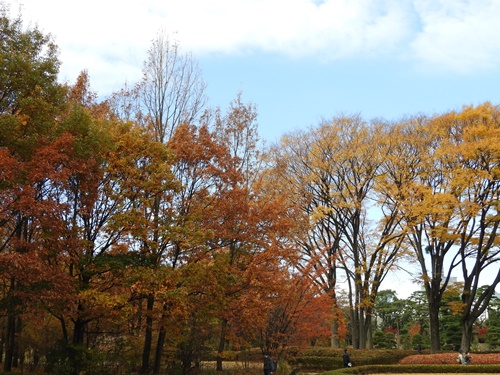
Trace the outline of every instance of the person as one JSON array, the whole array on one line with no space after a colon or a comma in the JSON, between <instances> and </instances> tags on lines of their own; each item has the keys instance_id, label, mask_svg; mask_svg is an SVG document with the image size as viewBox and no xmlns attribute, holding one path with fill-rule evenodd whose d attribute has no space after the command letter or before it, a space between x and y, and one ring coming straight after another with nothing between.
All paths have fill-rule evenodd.
<instances>
[{"instance_id":1,"label":"person","mask_svg":"<svg viewBox=\"0 0 500 375\"><path fill-rule=\"evenodd\" d=\"M264 375L269 375L273 374L276 370L276 363L267 351L264 354Z\"/></svg>"},{"instance_id":2,"label":"person","mask_svg":"<svg viewBox=\"0 0 500 375\"><path fill-rule=\"evenodd\" d=\"M470 351L467 351L464 358L465 364L470 364L471 362L471 356L469 352Z\"/></svg>"},{"instance_id":3,"label":"person","mask_svg":"<svg viewBox=\"0 0 500 375\"><path fill-rule=\"evenodd\" d=\"M344 367L351 367L352 365L350 357L350 355L347 349L344 349L343 358L343 363Z\"/></svg>"},{"instance_id":4,"label":"person","mask_svg":"<svg viewBox=\"0 0 500 375\"><path fill-rule=\"evenodd\" d=\"M463 352L460 348L459 353L457 358L457 362L460 364L465 365L465 358L463 354Z\"/></svg>"}]
</instances>

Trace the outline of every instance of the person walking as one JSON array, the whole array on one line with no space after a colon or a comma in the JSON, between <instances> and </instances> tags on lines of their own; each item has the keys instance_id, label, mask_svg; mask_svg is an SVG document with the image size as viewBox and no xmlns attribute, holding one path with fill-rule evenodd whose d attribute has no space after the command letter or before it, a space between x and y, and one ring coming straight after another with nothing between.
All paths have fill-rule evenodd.
<instances>
[{"instance_id":1,"label":"person walking","mask_svg":"<svg viewBox=\"0 0 500 375\"><path fill-rule=\"evenodd\" d=\"M343 358L343 363L344 367L352 367L352 363L350 357L350 355L347 349L344 349Z\"/></svg>"},{"instance_id":2,"label":"person walking","mask_svg":"<svg viewBox=\"0 0 500 375\"><path fill-rule=\"evenodd\" d=\"M277 367L276 363L267 351L264 354L264 375L270 375L274 373L276 371Z\"/></svg>"}]
</instances>

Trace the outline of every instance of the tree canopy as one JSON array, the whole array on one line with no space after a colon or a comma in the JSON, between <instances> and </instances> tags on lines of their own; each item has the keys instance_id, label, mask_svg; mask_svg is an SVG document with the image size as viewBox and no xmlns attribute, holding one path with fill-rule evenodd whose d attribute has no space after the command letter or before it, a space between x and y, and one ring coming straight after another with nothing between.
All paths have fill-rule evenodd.
<instances>
[{"instance_id":1,"label":"tree canopy","mask_svg":"<svg viewBox=\"0 0 500 375\"><path fill-rule=\"evenodd\" d=\"M433 116L409 116L399 121L367 120L358 115L333 117L307 129L287 134L278 142L267 149L259 137L257 107L237 94L226 110L206 107L205 86L194 57L161 33L155 38L146 56L142 80L103 99L93 92L89 73L84 69L71 85L58 83L58 49L50 35L23 25L21 16L12 17L9 8L2 4L0 53L0 301L4 372L28 362L44 364L50 372L75 374L123 371L156 374L178 368L185 374L207 357L215 358L220 371L229 350L259 349L284 357L309 345L348 346L358 348L427 346L433 351L458 345L467 351L481 328L481 338L498 347L498 302L494 291L500 281L499 263L500 141L500 107L488 102ZM405 300L384 289L386 276L403 268L408 259L418 266L417 291Z\"/></svg>"}]
</instances>

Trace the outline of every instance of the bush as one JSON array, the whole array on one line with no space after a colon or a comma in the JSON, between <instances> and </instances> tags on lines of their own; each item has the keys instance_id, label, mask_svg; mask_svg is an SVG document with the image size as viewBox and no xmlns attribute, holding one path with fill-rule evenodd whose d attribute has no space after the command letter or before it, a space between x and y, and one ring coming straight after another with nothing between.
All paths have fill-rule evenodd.
<instances>
[{"instance_id":1,"label":"bush","mask_svg":"<svg viewBox=\"0 0 500 375\"><path fill-rule=\"evenodd\" d=\"M82 346L76 346L68 344L64 341L60 341L46 354L46 371L52 374L61 375L69 375L79 371L83 368L85 368L89 360L90 352Z\"/></svg>"},{"instance_id":2,"label":"bush","mask_svg":"<svg viewBox=\"0 0 500 375\"><path fill-rule=\"evenodd\" d=\"M500 365L470 365L466 366L458 365L370 365L368 366L364 366L349 368L343 368L338 370L328 371L322 375L361 374L404 373L464 373L468 374L479 373L500 373Z\"/></svg>"},{"instance_id":3,"label":"bush","mask_svg":"<svg viewBox=\"0 0 500 375\"><path fill-rule=\"evenodd\" d=\"M289 361L292 366L299 367L304 370L325 371L338 368L343 368L343 363L342 359L343 349L323 348L315 348L306 350L300 353L294 358L290 358ZM372 350L366 349L356 349L350 350L351 360L355 367L366 365L379 364L395 364L408 355L415 354L415 351L409 351L382 349L376 349Z\"/></svg>"}]
</instances>

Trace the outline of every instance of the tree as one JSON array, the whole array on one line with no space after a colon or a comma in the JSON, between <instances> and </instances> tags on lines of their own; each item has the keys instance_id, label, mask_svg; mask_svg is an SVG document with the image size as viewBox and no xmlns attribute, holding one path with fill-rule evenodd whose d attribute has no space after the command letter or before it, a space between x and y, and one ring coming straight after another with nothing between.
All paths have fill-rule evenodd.
<instances>
[{"instance_id":1,"label":"tree","mask_svg":"<svg viewBox=\"0 0 500 375\"><path fill-rule=\"evenodd\" d=\"M210 252L218 266L225 270L219 279L221 309L215 313L220 322L220 333L218 337L218 349L217 368L221 371L224 351L228 344L238 347L244 346L255 339L256 332L266 324L266 314L261 313L272 307L274 298L282 288L276 275L282 272L280 262L288 258L288 253L277 239L288 235L293 222L282 213L286 210L282 199L268 181L266 171L261 168L260 147L256 121L257 117L255 106L243 103L239 93L237 97L231 104L227 112L223 117L220 110L216 110L214 118L214 130L218 142L227 147L235 176L234 183L226 189L220 189L219 196L212 207L211 214L207 213L207 225L214 234L210 242Z\"/></svg>"},{"instance_id":2,"label":"tree","mask_svg":"<svg viewBox=\"0 0 500 375\"><path fill-rule=\"evenodd\" d=\"M403 232L407 234L408 243L414 251L421 269L420 279L426 292L429 309L431 343L431 351L438 351L440 346L439 333L439 312L442 296L450 279L452 271L458 266L453 248L455 235L460 230L452 220L454 211L452 201L456 198L450 190L446 173L443 167L447 164L439 158L439 136L431 131L426 118L414 117L403 121L399 124L392 127L393 146L391 152L392 157L387 159L384 169L384 185L389 197L393 196L392 206L402 217L401 227ZM451 258L451 265L447 267L445 260Z\"/></svg>"},{"instance_id":3,"label":"tree","mask_svg":"<svg viewBox=\"0 0 500 375\"><path fill-rule=\"evenodd\" d=\"M129 242L128 236L138 224L133 221L137 200L145 189L152 194L159 194L172 188L171 157L164 144L154 141L143 129L122 122L111 114L106 104L95 102L96 95L91 90L86 71L77 80L76 85L70 88L68 97L69 105L68 111L61 118L61 128L66 132L72 134L75 142L69 165L71 169L66 182L59 187L60 201L64 202L59 213L63 223L61 229L52 236L52 246L60 250L60 255L50 262L53 268L64 272L72 279L73 293L60 298L65 302L50 306L51 313L59 319L65 342L77 351L86 349L90 340L85 338L90 323L105 319L122 310L128 300L117 280L134 261L134 253L128 249L135 244ZM81 358L77 356L69 359L75 373L81 371Z\"/></svg>"},{"instance_id":4,"label":"tree","mask_svg":"<svg viewBox=\"0 0 500 375\"><path fill-rule=\"evenodd\" d=\"M429 346L430 343L429 338L429 312L427 297L425 290L421 290L412 293L410 297L404 301L404 305L403 309L404 313L402 319L400 333L406 341L404 345L409 344L408 348L414 348L416 344L420 343L423 346Z\"/></svg>"},{"instance_id":5,"label":"tree","mask_svg":"<svg viewBox=\"0 0 500 375\"><path fill-rule=\"evenodd\" d=\"M24 28L22 16L11 17L9 7L1 2L0 7L0 23L2 39L0 45L0 56L3 68L0 74L0 112L5 120L22 115L32 120L26 122L26 136L32 135L49 130L51 121L55 110L57 112L64 99L64 90L57 82L57 75L59 71L58 49L50 35L46 35L36 27ZM16 127L8 128L2 127L2 138L4 142L9 136L15 134Z\"/></svg>"},{"instance_id":6,"label":"tree","mask_svg":"<svg viewBox=\"0 0 500 375\"><path fill-rule=\"evenodd\" d=\"M225 116L223 116L220 109L215 110L214 130L220 142L228 147L231 156L237 163L236 168L241 173L242 177L240 184L244 187L249 189L260 171L262 170L262 148L261 141L259 137L257 118L258 117L257 108L251 103L245 104L242 99L242 94L240 91L230 105Z\"/></svg>"},{"instance_id":7,"label":"tree","mask_svg":"<svg viewBox=\"0 0 500 375\"><path fill-rule=\"evenodd\" d=\"M374 307L373 309L375 328L382 330L386 328L399 328L398 314L402 312L400 301L397 297L397 293L393 290L380 290L375 301Z\"/></svg>"},{"instance_id":8,"label":"tree","mask_svg":"<svg viewBox=\"0 0 500 375\"><path fill-rule=\"evenodd\" d=\"M384 128L380 123L369 126L357 116L336 118L306 133L296 134L283 138L281 148L273 155L280 180L286 181L295 195L293 203L302 209L302 232L296 238L304 256L298 264L304 274L316 280L332 298L333 309L338 311L336 291L338 277L337 270L342 269L345 273L348 288L354 343L355 347L371 346L371 312L379 287L385 276L404 252L401 251L404 237L398 226L400 217L397 211L390 208L383 195L379 196L381 219L375 222L369 222L370 199L375 199L374 187L384 156ZM339 343L335 336L335 324L332 328L332 345L338 347Z\"/></svg>"},{"instance_id":9,"label":"tree","mask_svg":"<svg viewBox=\"0 0 500 375\"><path fill-rule=\"evenodd\" d=\"M281 351L293 346L297 348L306 347L319 340L330 337L331 308L330 298L309 279L299 274L288 274L284 269L278 277L283 279L274 297L268 313L268 320L267 324L260 334L260 341L263 352L269 351L277 354Z\"/></svg>"},{"instance_id":10,"label":"tree","mask_svg":"<svg viewBox=\"0 0 500 375\"><path fill-rule=\"evenodd\" d=\"M165 143L172 137L177 126L184 123L196 123L207 101L204 93L206 86L202 79L197 63L190 53L183 53L179 44L164 33L160 31L152 42L143 67L143 78L131 90L126 86L119 92L113 94L110 100L117 115L124 120L131 120L148 129L158 142Z\"/></svg>"},{"instance_id":11,"label":"tree","mask_svg":"<svg viewBox=\"0 0 500 375\"><path fill-rule=\"evenodd\" d=\"M487 321L486 319L487 327L486 340L490 349L495 349L500 347L500 301L497 294L492 299L487 309Z\"/></svg>"},{"instance_id":12,"label":"tree","mask_svg":"<svg viewBox=\"0 0 500 375\"><path fill-rule=\"evenodd\" d=\"M457 256L460 262L461 273L464 280L462 295L462 337L461 348L465 351L470 349L474 323L485 311L500 281L500 272L497 265L500 260L500 249L498 245L500 182L499 178L500 174L499 164L500 152L500 110L488 102L476 107L466 106L459 112L451 112L434 119L432 123L440 133L451 134L442 141L441 151L449 171L449 188L456 196L456 222L458 222L455 245L458 250ZM480 289L484 282L482 275L493 268L493 279L489 280L487 288Z\"/></svg>"},{"instance_id":13,"label":"tree","mask_svg":"<svg viewBox=\"0 0 500 375\"><path fill-rule=\"evenodd\" d=\"M35 235L40 228L41 215L49 211L46 185L44 175L35 172L57 173L57 169L61 167L61 155L62 141L59 146L52 144L55 134L53 130L55 119L64 101L64 88L57 83L57 75L59 67L57 48L49 35L45 35L35 27L25 29L21 17L10 17L10 8L1 2L0 7L0 57L2 64L0 75L0 146L2 157L2 163L0 171L0 195L4 198L0 212L0 249L3 254L3 261L15 258L24 258L27 265L36 262L37 255L33 250L33 242ZM18 277L16 267L9 266L6 273L9 281L9 286L3 301L7 311L4 371L10 372L12 367L18 364L17 344L16 340L22 328L22 299L18 292L22 280ZM37 152L44 154L48 158L41 163L36 160Z\"/></svg>"},{"instance_id":14,"label":"tree","mask_svg":"<svg viewBox=\"0 0 500 375\"><path fill-rule=\"evenodd\" d=\"M206 102L204 94L205 86L203 82L197 65L190 54L183 54L177 42L173 42L161 31L152 42L143 69L143 79L130 90L126 87L119 92L114 94L110 100L116 114L122 119L134 121L148 131L156 141L165 144L169 143L180 125L191 125L196 122ZM149 203L145 219L152 223L150 237L144 244L143 251L152 253L151 257L160 262L167 246L173 246L168 239L170 236L161 237L161 224L165 218L161 215L172 216L183 212L176 212L165 208L170 203L160 201L166 197L152 196L153 201ZM142 373L149 372L153 333L152 320L152 310L155 302L154 293L147 296L147 319L143 352ZM154 368L154 372L158 373L161 360L162 349L164 344L164 333L162 332L157 343ZM147 236L143 234L139 237L143 242ZM157 243L150 243L152 237Z\"/></svg>"},{"instance_id":15,"label":"tree","mask_svg":"<svg viewBox=\"0 0 500 375\"><path fill-rule=\"evenodd\" d=\"M330 296L332 304L332 310L337 317L341 315L336 296L337 269L341 240L341 223L325 209L333 205L330 192L330 183L333 173L323 158L329 158L331 151L328 142L329 138L319 132L300 132L283 137L280 144L271 150L269 157L272 161L273 180L278 182L277 186L285 197L289 199L289 206L298 208L289 213L295 217L297 225L297 235L291 238L299 247L302 256L297 259L296 265L304 277L308 277L320 286L324 293ZM331 330L331 345L339 348L339 319L333 318ZM325 140L324 146L321 140Z\"/></svg>"},{"instance_id":16,"label":"tree","mask_svg":"<svg viewBox=\"0 0 500 375\"><path fill-rule=\"evenodd\" d=\"M206 102L204 93L205 85L202 80L196 63L190 54L183 54L177 42L173 42L161 31L152 42L147 58L144 64L142 80L131 90L124 88L121 92L114 94L111 101L116 113L124 119L133 120L148 130L155 140L167 144L173 136L178 126L182 124L191 124L196 121ZM142 372L148 372L150 366L149 361L152 343L151 321L146 326L146 335L143 352ZM159 371L158 367L161 360L163 335L160 335L160 339L157 345L155 363L155 374ZM162 204L157 196L156 200L152 206L152 214L156 222L161 221L159 209ZM148 298L148 319L151 319L151 309L154 302L151 295ZM158 243L155 247L161 249L164 245Z\"/></svg>"},{"instance_id":17,"label":"tree","mask_svg":"<svg viewBox=\"0 0 500 375\"><path fill-rule=\"evenodd\" d=\"M452 350L456 351L460 349L461 331L460 312L462 308L460 301L460 287L459 283L451 283L443 296L442 305L440 309L440 332L441 348L448 350Z\"/></svg>"},{"instance_id":18,"label":"tree","mask_svg":"<svg viewBox=\"0 0 500 375\"><path fill-rule=\"evenodd\" d=\"M385 124L375 122L368 126L356 119L340 121L339 133L343 150L339 157L332 159L338 172L335 184L338 196L336 204L333 208L343 225L344 237L344 251L340 252L340 259L346 274L350 297L354 342L355 346L363 348L372 346L371 330L372 326L371 320L374 303L381 284L389 271L396 267L399 260L405 256L404 234L400 229L401 216L397 210L393 208L391 198L385 195L377 184L380 175L383 171L382 166L390 152L390 143L386 139L386 128ZM372 215L379 216L374 225L369 220ZM377 203L373 208L370 204L370 199L375 199Z\"/></svg>"},{"instance_id":19,"label":"tree","mask_svg":"<svg viewBox=\"0 0 500 375\"><path fill-rule=\"evenodd\" d=\"M385 184L394 186L392 195L399 198L394 202L404 219L404 229L408 235L409 243L414 250L422 271L421 279L427 294L429 308L431 339L431 351L439 350L439 310L453 271L460 268L465 281L463 295L463 346L466 351L470 345L473 322L482 314L500 279L500 274L495 277L491 286L476 300L480 276L486 267L498 261L498 254L494 249L498 223L498 184L496 174L497 142L490 143L491 139L497 137L498 130L496 109L487 103L476 108L465 107L461 113L453 112L429 119L415 118L394 127L394 132L401 134L401 141L396 148L397 152L387 169L390 180ZM489 144L496 145L489 149Z\"/></svg>"}]
</instances>

